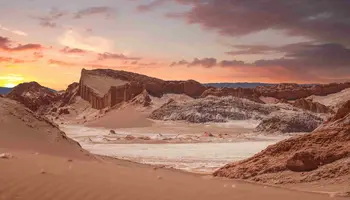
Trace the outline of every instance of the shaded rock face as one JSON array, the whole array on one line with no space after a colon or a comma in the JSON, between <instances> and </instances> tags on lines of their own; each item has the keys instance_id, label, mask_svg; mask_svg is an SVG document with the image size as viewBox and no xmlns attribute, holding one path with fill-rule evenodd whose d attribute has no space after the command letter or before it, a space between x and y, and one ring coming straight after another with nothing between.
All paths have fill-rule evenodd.
<instances>
[{"instance_id":1,"label":"shaded rock face","mask_svg":"<svg viewBox=\"0 0 350 200\"><path fill-rule=\"evenodd\" d=\"M69 110L67 109L69 108L63 108L59 109L59 114L58 112L59 115L66 114L70 114Z\"/></svg>"},{"instance_id":2,"label":"shaded rock face","mask_svg":"<svg viewBox=\"0 0 350 200\"><path fill-rule=\"evenodd\" d=\"M60 100L61 98L62 104L61 102L60 107L62 107L73 103L74 99L74 97L76 97L78 93L79 85L79 83L75 82L71 84L70 84L63 94L62 93Z\"/></svg>"},{"instance_id":3,"label":"shaded rock face","mask_svg":"<svg viewBox=\"0 0 350 200\"><path fill-rule=\"evenodd\" d=\"M23 104L28 108L33 111L37 111L40 107L49 105L56 101L58 101L60 98L58 94L45 87L44 87L39 84L35 82L31 82L27 83L24 83L20 84L12 89L10 93L6 95L6 97L17 101Z\"/></svg>"},{"instance_id":4,"label":"shaded rock face","mask_svg":"<svg viewBox=\"0 0 350 200\"><path fill-rule=\"evenodd\" d=\"M238 97L245 98L258 102L257 98L261 96L268 97L272 97L278 99L291 100L295 100L305 98L312 95L323 96L330 94L339 92L346 88L350 88L350 82L345 83L336 83L321 85L317 85L309 86L294 84L283 84L267 86L259 86L255 88L210 88L205 91L202 95L202 97L211 95L216 96L234 96Z\"/></svg>"},{"instance_id":5,"label":"shaded rock face","mask_svg":"<svg viewBox=\"0 0 350 200\"><path fill-rule=\"evenodd\" d=\"M140 94L145 90L152 96L160 97L166 93L186 94L192 97L199 97L205 89L205 87L199 83L193 80L185 81L165 81L160 79L154 78L139 74L130 72L105 69L89 70L82 69L81 78L79 84L79 95L85 100L91 103L93 108L100 109L107 107L111 107L119 103L129 101L131 100Z\"/></svg>"},{"instance_id":6,"label":"shaded rock face","mask_svg":"<svg viewBox=\"0 0 350 200\"><path fill-rule=\"evenodd\" d=\"M316 156L317 153L315 152L306 151L302 151L300 152L296 152L292 157L288 159L286 164L286 168L292 171L298 172L311 171L317 169L320 163Z\"/></svg>"},{"instance_id":7,"label":"shaded rock face","mask_svg":"<svg viewBox=\"0 0 350 200\"><path fill-rule=\"evenodd\" d=\"M309 173L316 169L318 170L318 175L322 174L322 177L329 177L333 178L345 174L338 170L344 170L344 168L332 168L331 166L339 161L350 157L350 100L339 109L335 116L329 121L324 123L310 134L308 134L291 138L270 146L261 152L248 159L230 164L227 165L214 172L214 176L219 176L233 178L238 178L255 180L259 180L263 177L269 177L274 180L274 176L267 176L273 173L289 171L294 171L299 172L306 171ZM304 179L301 181L311 181L315 179ZM294 178L289 176L288 180ZM329 174L331 176L326 176L325 174ZM327 169L333 169L330 171Z\"/></svg>"},{"instance_id":8,"label":"shaded rock face","mask_svg":"<svg viewBox=\"0 0 350 200\"><path fill-rule=\"evenodd\" d=\"M313 102L309 100L305 99L297 99L292 105L299 108L313 112L318 113L331 113L333 112L332 109L328 108L328 107L322 104L317 102Z\"/></svg>"},{"instance_id":9,"label":"shaded rock face","mask_svg":"<svg viewBox=\"0 0 350 200\"><path fill-rule=\"evenodd\" d=\"M256 131L262 132L273 133L280 133L311 132L317 128L323 121L324 120L312 114L301 112L295 112L289 113L287 114L282 112L275 115L269 116L267 118L263 119L261 123L257 126Z\"/></svg>"}]
</instances>

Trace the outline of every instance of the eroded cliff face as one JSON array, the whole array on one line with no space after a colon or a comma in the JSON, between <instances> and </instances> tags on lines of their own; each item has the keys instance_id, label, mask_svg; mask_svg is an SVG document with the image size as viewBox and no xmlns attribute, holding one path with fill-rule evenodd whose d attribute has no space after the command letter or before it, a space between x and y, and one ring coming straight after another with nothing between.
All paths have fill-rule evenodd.
<instances>
[{"instance_id":1,"label":"eroded cliff face","mask_svg":"<svg viewBox=\"0 0 350 200\"><path fill-rule=\"evenodd\" d=\"M314 95L321 96L325 96L330 94L339 92L347 88L350 88L350 82L345 83L335 83L320 85L307 86L295 84L282 84L270 86L259 86L255 88L209 88L202 94L202 98L210 95L215 96L233 96L242 98L246 98L254 101L259 102L259 97L261 96L268 97L272 97L277 99L290 100L295 100L305 98Z\"/></svg>"},{"instance_id":2,"label":"eroded cliff face","mask_svg":"<svg viewBox=\"0 0 350 200\"><path fill-rule=\"evenodd\" d=\"M167 81L135 73L130 72L105 69L87 70L83 69L81 73L81 78L79 84L79 95L91 104L93 108L100 109L113 106L119 103L132 100L133 98L137 96L145 90L152 96L160 97L164 94L168 93L185 94L192 97L198 97L207 89L202 85L194 80L184 81Z\"/></svg>"}]
</instances>

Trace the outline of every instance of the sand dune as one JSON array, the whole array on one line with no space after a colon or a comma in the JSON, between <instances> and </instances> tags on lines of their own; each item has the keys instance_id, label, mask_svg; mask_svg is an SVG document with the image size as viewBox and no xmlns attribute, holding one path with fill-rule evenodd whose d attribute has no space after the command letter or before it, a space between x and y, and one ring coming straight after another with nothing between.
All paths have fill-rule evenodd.
<instances>
[{"instance_id":1,"label":"sand dune","mask_svg":"<svg viewBox=\"0 0 350 200\"><path fill-rule=\"evenodd\" d=\"M131 107L125 107L125 108L114 110L112 110L100 118L93 121L87 123L86 126L91 127L102 127L110 129L122 128L143 127L147 127L152 125L152 121L148 119L147 118L148 114L140 112Z\"/></svg>"}]
</instances>

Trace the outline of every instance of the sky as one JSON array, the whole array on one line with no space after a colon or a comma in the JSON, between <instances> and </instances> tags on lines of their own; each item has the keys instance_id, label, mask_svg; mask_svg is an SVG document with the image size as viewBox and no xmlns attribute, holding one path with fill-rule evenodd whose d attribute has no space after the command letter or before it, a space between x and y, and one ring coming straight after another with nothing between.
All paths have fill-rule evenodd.
<instances>
[{"instance_id":1,"label":"sky","mask_svg":"<svg viewBox=\"0 0 350 200\"><path fill-rule=\"evenodd\" d=\"M12 87L22 82L35 81L45 86L58 90L65 89L70 83L79 81L81 69L105 68L135 72L167 80L184 80L193 79L203 83L216 82L256 82L279 83L283 82L304 83L325 83L350 81L350 0L191 0L62 0L58 1L48 0L0 0L0 86Z\"/></svg>"}]
</instances>

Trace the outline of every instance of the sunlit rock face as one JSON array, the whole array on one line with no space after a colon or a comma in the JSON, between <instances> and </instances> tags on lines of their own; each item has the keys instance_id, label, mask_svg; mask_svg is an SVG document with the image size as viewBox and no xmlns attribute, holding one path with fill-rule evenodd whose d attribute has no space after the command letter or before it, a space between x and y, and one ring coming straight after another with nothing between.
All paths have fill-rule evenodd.
<instances>
[{"instance_id":1,"label":"sunlit rock face","mask_svg":"<svg viewBox=\"0 0 350 200\"><path fill-rule=\"evenodd\" d=\"M82 69L79 85L79 95L85 100L90 102L93 108L101 109L107 107L111 107L119 103L132 100L132 99L146 90L151 96L159 97L166 93L185 94L194 97L199 97L205 89L205 87L199 83L193 80L185 81L167 81L135 73L130 72L105 69L88 70Z\"/></svg>"}]
</instances>

